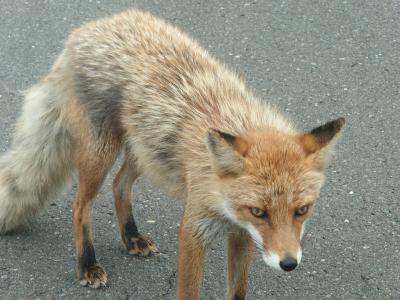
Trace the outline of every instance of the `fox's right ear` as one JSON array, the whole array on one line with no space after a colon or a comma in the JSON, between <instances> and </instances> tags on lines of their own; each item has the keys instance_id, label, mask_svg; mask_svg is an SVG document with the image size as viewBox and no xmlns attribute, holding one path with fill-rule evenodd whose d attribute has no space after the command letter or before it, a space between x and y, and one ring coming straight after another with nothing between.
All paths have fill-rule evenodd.
<instances>
[{"instance_id":1,"label":"fox's right ear","mask_svg":"<svg viewBox=\"0 0 400 300\"><path fill-rule=\"evenodd\" d=\"M243 155L247 152L248 147L246 141L240 138L227 133L222 132L214 129L209 129L207 136L207 144L211 161L216 172L220 177L232 176L234 177L238 176L243 172L244 168L244 159Z\"/></svg>"}]
</instances>

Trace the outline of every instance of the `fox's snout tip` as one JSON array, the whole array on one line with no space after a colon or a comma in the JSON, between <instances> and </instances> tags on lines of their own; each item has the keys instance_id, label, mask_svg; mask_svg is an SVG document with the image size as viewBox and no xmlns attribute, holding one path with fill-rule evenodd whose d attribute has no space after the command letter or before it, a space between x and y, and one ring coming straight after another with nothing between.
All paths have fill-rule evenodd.
<instances>
[{"instance_id":1,"label":"fox's snout tip","mask_svg":"<svg viewBox=\"0 0 400 300\"><path fill-rule=\"evenodd\" d=\"M294 270L297 266L298 264L297 259L296 259L292 257L287 257L280 261L279 266L280 264L281 269L287 272Z\"/></svg>"}]
</instances>

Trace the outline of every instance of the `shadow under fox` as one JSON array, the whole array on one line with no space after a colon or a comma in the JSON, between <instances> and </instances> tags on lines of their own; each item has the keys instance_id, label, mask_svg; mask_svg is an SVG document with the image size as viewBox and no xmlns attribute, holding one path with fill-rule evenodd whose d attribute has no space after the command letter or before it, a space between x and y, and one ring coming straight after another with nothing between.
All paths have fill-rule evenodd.
<instances>
[{"instance_id":1,"label":"shadow under fox","mask_svg":"<svg viewBox=\"0 0 400 300\"><path fill-rule=\"evenodd\" d=\"M169 195L182 199L184 211L179 234L178 299L199 299L205 251L218 234L225 233L228 240L228 284L227 299L245 299L247 280L254 244L262 252L264 261L270 266L288 271L293 270L301 261L300 242L305 222L310 216L324 179L324 164L345 120L340 118L306 133L298 131L288 119L266 103L256 98L236 75L218 62L188 36L164 21L145 12L129 10L108 18L86 24L71 33L62 52L46 77L27 92L22 113L18 121L11 149L0 158L0 233L7 233L25 223L65 186L74 173L78 173L79 183L73 206L73 219L78 278L81 284L97 288L107 282L106 272L97 262L92 241L91 212L93 201L106 175L122 151L126 158L113 183L115 205L122 239L129 254L148 256L158 251L153 242L139 233L132 211L132 187L138 176L145 175Z\"/></svg>"}]
</instances>

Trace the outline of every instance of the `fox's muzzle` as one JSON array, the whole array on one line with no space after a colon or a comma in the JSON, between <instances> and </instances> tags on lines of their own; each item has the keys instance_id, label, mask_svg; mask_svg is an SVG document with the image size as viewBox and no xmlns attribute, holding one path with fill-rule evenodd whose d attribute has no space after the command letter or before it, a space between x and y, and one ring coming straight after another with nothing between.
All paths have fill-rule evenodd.
<instances>
[{"instance_id":1,"label":"fox's muzzle","mask_svg":"<svg viewBox=\"0 0 400 300\"><path fill-rule=\"evenodd\" d=\"M288 272L293 270L300 264L302 256L302 251L300 247L295 258L293 255L287 254L283 257L282 258L277 254L274 252L267 252L263 254L263 259L266 264L271 267L278 270L282 270Z\"/></svg>"}]
</instances>

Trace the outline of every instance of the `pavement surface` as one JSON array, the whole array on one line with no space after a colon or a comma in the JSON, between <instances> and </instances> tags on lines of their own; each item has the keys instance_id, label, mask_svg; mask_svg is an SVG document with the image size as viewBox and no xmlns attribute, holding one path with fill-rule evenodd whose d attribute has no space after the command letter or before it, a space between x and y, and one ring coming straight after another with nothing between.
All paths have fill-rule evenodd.
<instances>
[{"instance_id":1,"label":"pavement surface","mask_svg":"<svg viewBox=\"0 0 400 300\"><path fill-rule=\"evenodd\" d=\"M301 1L197 1L173 0L103 1L0 0L0 152L8 148L23 99L20 93L44 76L63 46L63 42L69 31L83 23L131 7L141 8L166 18L194 36L211 52L246 78L251 88L261 97L272 102L295 119L300 128L308 129L341 115L347 119L346 129L328 170L328 180L322 192L315 215L308 226L304 241L303 262L297 270L289 274L276 273L264 265L258 252L255 257L250 277L248 299L400 299L400 207L399 203L400 135L400 2L395 0ZM182 210L178 201L170 200L144 179L140 179L135 190L135 213L142 232L153 237L163 254L151 259L132 258L122 251L111 194L111 180L115 170L105 183L97 199L93 215L96 255L109 274L109 285L99 290L80 287L75 278L71 222L71 202L77 186L52 202L48 210L35 220L29 229L14 235L0 237L0 299L171 299L175 297L176 280L177 232ZM208 255L201 299L222 299L225 291L225 245L221 240Z\"/></svg>"}]
</instances>

